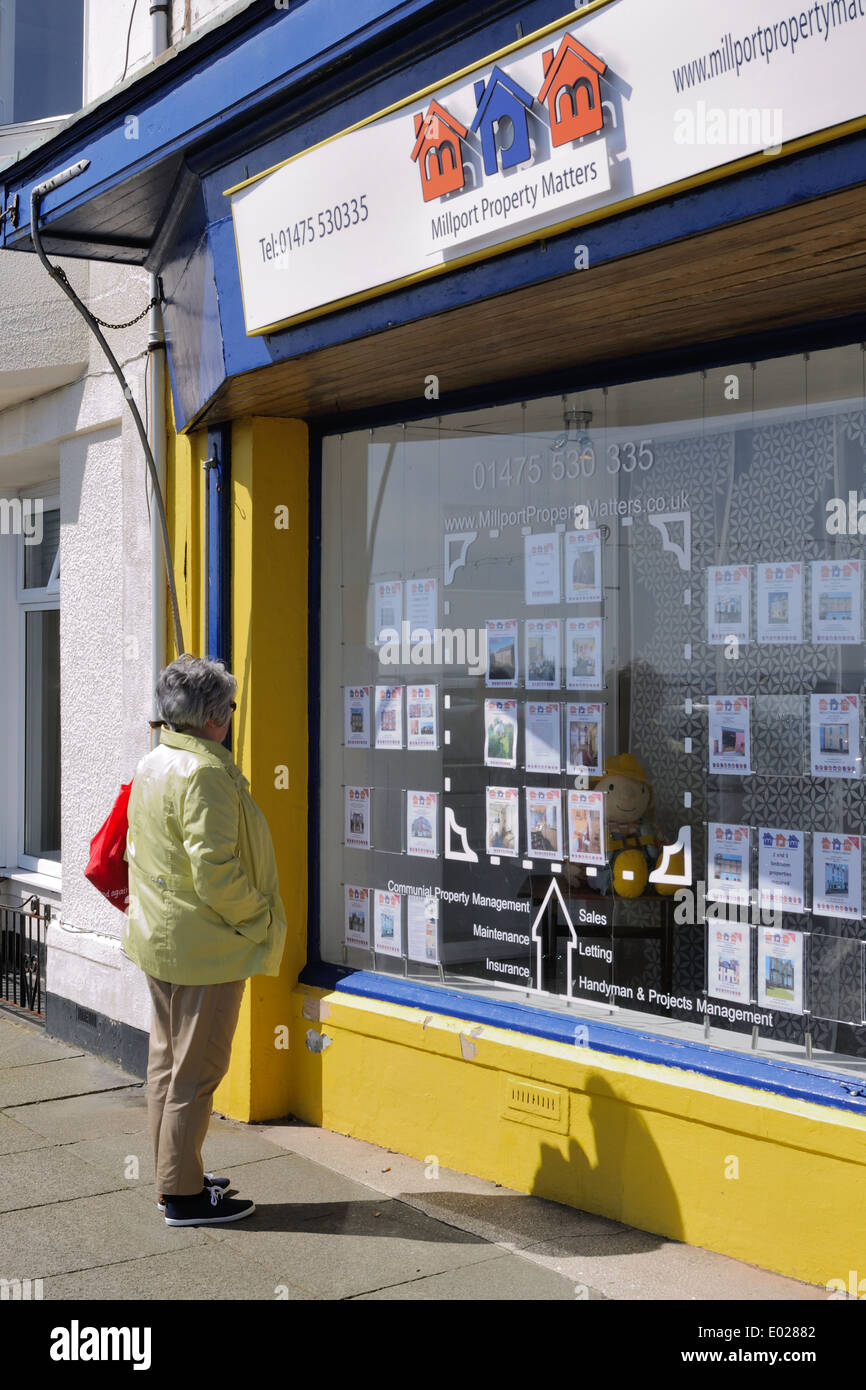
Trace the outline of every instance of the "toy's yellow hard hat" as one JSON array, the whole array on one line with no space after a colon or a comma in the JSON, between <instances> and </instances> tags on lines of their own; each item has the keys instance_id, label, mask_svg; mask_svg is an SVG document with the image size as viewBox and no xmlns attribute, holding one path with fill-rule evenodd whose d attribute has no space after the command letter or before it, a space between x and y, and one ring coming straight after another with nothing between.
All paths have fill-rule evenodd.
<instances>
[{"instance_id":1,"label":"toy's yellow hard hat","mask_svg":"<svg viewBox=\"0 0 866 1390\"><path fill-rule=\"evenodd\" d=\"M636 756L630 753L609 755L604 761L603 768L603 776L617 775L625 777L642 784L650 786L650 781L644 768Z\"/></svg>"}]
</instances>

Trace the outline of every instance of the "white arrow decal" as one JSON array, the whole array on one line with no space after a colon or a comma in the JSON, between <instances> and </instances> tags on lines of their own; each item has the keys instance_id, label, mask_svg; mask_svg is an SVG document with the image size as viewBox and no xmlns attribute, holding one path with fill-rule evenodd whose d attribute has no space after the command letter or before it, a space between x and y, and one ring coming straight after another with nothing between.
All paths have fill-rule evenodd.
<instances>
[{"instance_id":1,"label":"white arrow decal","mask_svg":"<svg viewBox=\"0 0 866 1390\"><path fill-rule=\"evenodd\" d=\"M553 877L531 929L530 938L536 942L536 989L542 991L542 947L540 927L550 900L553 895L557 897L561 906L569 932L569 938L567 946L567 995L571 998L573 991L573 952L577 946L577 934L559 886L558 879Z\"/></svg>"}]
</instances>

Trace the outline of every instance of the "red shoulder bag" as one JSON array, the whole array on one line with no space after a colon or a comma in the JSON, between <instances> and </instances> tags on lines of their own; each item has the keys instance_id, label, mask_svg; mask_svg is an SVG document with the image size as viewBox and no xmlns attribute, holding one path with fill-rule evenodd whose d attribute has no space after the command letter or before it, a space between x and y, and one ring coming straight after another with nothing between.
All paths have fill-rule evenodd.
<instances>
[{"instance_id":1,"label":"red shoulder bag","mask_svg":"<svg viewBox=\"0 0 866 1390\"><path fill-rule=\"evenodd\" d=\"M129 884L128 865L124 857L128 825L128 805L132 782L122 785L107 819L91 840L89 860L84 872L87 879L119 910L127 913L129 904Z\"/></svg>"}]
</instances>

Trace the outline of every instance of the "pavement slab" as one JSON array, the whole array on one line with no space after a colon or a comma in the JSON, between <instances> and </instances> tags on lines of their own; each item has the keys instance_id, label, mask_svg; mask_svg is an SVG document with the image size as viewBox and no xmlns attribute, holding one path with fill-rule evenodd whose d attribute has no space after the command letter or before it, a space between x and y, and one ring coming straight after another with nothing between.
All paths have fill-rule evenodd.
<instances>
[{"instance_id":1,"label":"pavement slab","mask_svg":"<svg viewBox=\"0 0 866 1390\"><path fill-rule=\"evenodd\" d=\"M140 1187L152 1192L154 1180L154 1166L149 1125L134 1131L116 1133L72 1143L68 1148L75 1156L105 1173L123 1179L124 1184L133 1190ZM281 1151L254 1134L239 1130L224 1121L213 1119L202 1152L204 1170L233 1178L233 1187L243 1186L243 1167L266 1158L284 1157ZM136 1161L137 1169L133 1171L131 1159ZM137 1170L137 1177L127 1175Z\"/></svg>"},{"instance_id":2,"label":"pavement slab","mask_svg":"<svg viewBox=\"0 0 866 1390\"><path fill-rule=\"evenodd\" d=\"M0 1069L54 1060L63 1060L73 1056L86 1056L82 1050L48 1037L40 1029L4 1017L0 1035Z\"/></svg>"},{"instance_id":3,"label":"pavement slab","mask_svg":"<svg viewBox=\"0 0 866 1390\"><path fill-rule=\"evenodd\" d=\"M97 1300L148 1301L226 1300L237 1301L270 1300L279 1301L310 1301L317 1297L300 1286L283 1281L277 1285L268 1270L246 1259L235 1250L210 1239L193 1247L56 1276L43 1280L43 1299L59 1301Z\"/></svg>"},{"instance_id":4,"label":"pavement slab","mask_svg":"<svg viewBox=\"0 0 866 1390\"><path fill-rule=\"evenodd\" d=\"M590 1250L574 1256L563 1256L560 1243L545 1243L522 1250L524 1256L577 1281L583 1281L598 1289L609 1299L668 1301L678 1300L707 1301L753 1300L758 1301L824 1301L828 1295L824 1288L789 1278L705 1249L649 1236L646 1249L617 1248L616 1242L606 1250Z\"/></svg>"},{"instance_id":5,"label":"pavement slab","mask_svg":"<svg viewBox=\"0 0 866 1390\"><path fill-rule=\"evenodd\" d=\"M116 1134L130 1134L148 1129L146 1094L142 1085L124 1086L106 1091L88 1092L60 1099L4 1108L6 1117L17 1121L54 1143L63 1144Z\"/></svg>"},{"instance_id":6,"label":"pavement slab","mask_svg":"<svg viewBox=\"0 0 866 1390\"><path fill-rule=\"evenodd\" d=\"M2 1183L0 1187L0 1213L26 1210L30 1208L43 1208L54 1202L65 1202L72 1199L125 1188L122 1178L113 1177L76 1157L67 1147L46 1149L35 1152L28 1150L4 1156L2 1166Z\"/></svg>"},{"instance_id":7,"label":"pavement slab","mask_svg":"<svg viewBox=\"0 0 866 1390\"><path fill-rule=\"evenodd\" d=\"M91 1092L99 1092L126 1087L135 1080L116 1068L92 1056L71 1054L68 1058L24 1065L0 1067L0 1108L4 1109L54 1098L77 1096Z\"/></svg>"},{"instance_id":8,"label":"pavement slab","mask_svg":"<svg viewBox=\"0 0 866 1390\"><path fill-rule=\"evenodd\" d=\"M545 1272L545 1276L527 1281L525 1262L518 1257L502 1253L499 1257L488 1260L481 1265L464 1266L441 1274L429 1276L356 1295L352 1301L416 1301L420 1300L503 1301L600 1301L604 1296L583 1286L577 1287L569 1280L557 1274Z\"/></svg>"},{"instance_id":9,"label":"pavement slab","mask_svg":"<svg viewBox=\"0 0 866 1390\"><path fill-rule=\"evenodd\" d=\"M10 1116L0 1113L0 1156L25 1150L30 1150L50 1146L51 1140L35 1131L25 1124Z\"/></svg>"},{"instance_id":10,"label":"pavement slab","mask_svg":"<svg viewBox=\"0 0 866 1390\"><path fill-rule=\"evenodd\" d=\"M51 1275L111 1265L136 1259L144 1255L166 1253L183 1246L202 1245L208 1237L200 1228L168 1228L151 1201L145 1204L138 1193L114 1192L0 1214L0 1256L4 1278L46 1278ZM173 1292L167 1288L163 1297L172 1298Z\"/></svg>"},{"instance_id":11,"label":"pavement slab","mask_svg":"<svg viewBox=\"0 0 866 1390\"><path fill-rule=\"evenodd\" d=\"M282 1153L276 1146L271 1146L271 1153L267 1158L245 1164L234 1185L238 1187L242 1196L251 1196L257 1203L286 1202L314 1210L317 1205L327 1206L337 1203L366 1203L381 1204L381 1195L369 1186L353 1180L298 1155Z\"/></svg>"}]
</instances>

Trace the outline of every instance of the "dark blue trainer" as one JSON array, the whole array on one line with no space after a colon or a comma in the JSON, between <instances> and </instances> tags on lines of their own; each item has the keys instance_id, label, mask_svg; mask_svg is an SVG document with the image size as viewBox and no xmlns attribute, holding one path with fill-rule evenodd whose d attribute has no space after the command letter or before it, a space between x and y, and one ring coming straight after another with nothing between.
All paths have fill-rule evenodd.
<instances>
[{"instance_id":1,"label":"dark blue trainer","mask_svg":"<svg viewBox=\"0 0 866 1390\"><path fill-rule=\"evenodd\" d=\"M212 1173L205 1173L203 1174L205 1188L215 1187L223 1189L229 1188L231 1184L231 1179L226 1177L217 1177ZM165 1201L161 1197L157 1204L158 1208L161 1212L165 1212Z\"/></svg>"},{"instance_id":2,"label":"dark blue trainer","mask_svg":"<svg viewBox=\"0 0 866 1390\"><path fill-rule=\"evenodd\" d=\"M199 1197L179 1198L166 1197L165 1223L170 1226L204 1225L223 1224L243 1219L255 1212L255 1204L252 1200L227 1198L219 1187L204 1187Z\"/></svg>"}]
</instances>

